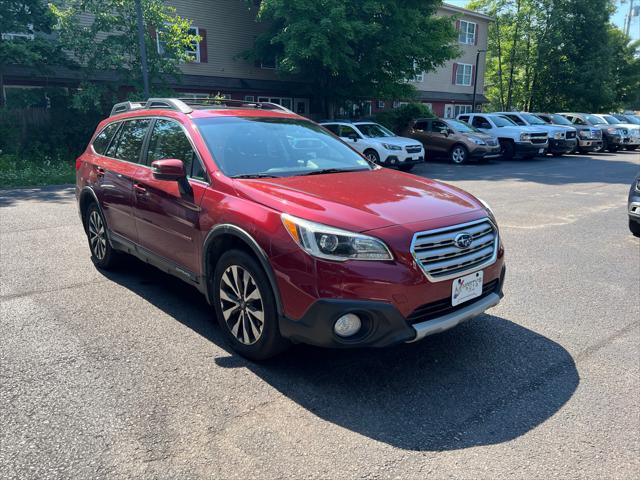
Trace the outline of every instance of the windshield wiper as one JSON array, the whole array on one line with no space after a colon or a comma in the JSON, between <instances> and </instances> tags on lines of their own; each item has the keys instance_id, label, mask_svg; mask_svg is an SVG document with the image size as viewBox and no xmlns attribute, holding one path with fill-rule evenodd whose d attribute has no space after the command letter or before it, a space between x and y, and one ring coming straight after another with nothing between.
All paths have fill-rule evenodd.
<instances>
[{"instance_id":1,"label":"windshield wiper","mask_svg":"<svg viewBox=\"0 0 640 480\"><path fill-rule=\"evenodd\" d=\"M363 171L360 169L344 169L330 168L326 168L328 169L323 169L311 171L310 172L302 173L298 176L304 176L324 174L339 173L351 172L358 171Z\"/></svg>"},{"instance_id":2,"label":"windshield wiper","mask_svg":"<svg viewBox=\"0 0 640 480\"><path fill-rule=\"evenodd\" d=\"M255 174L242 174L231 176L231 178L236 179L248 179L267 178L279 178L278 176L270 174L261 173L257 173Z\"/></svg>"}]
</instances>

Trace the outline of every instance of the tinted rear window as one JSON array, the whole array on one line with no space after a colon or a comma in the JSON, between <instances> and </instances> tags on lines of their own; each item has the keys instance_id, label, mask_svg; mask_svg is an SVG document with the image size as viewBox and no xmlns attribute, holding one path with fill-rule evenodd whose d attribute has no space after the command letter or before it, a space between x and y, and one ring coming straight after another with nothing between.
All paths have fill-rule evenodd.
<instances>
[{"instance_id":1,"label":"tinted rear window","mask_svg":"<svg viewBox=\"0 0 640 480\"><path fill-rule=\"evenodd\" d=\"M116 146L114 157L126 161L134 163L138 163L140 158L140 153L144 138L151 120L148 119L133 120L125 121L119 133Z\"/></svg>"}]
</instances>

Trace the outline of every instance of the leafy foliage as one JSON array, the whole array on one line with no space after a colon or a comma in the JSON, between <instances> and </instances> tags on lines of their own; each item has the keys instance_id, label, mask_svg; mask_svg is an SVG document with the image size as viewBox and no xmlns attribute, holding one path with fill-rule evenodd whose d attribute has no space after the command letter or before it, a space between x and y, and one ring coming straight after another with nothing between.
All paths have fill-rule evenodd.
<instances>
[{"instance_id":1,"label":"leafy foliage","mask_svg":"<svg viewBox=\"0 0 640 480\"><path fill-rule=\"evenodd\" d=\"M500 110L512 108L530 110L565 110L603 111L629 105L630 99L640 88L639 77L640 61L637 57L638 46L629 45L629 39L609 22L613 7L609 0L472 0L470 7L484 12L497 18L491 28L487 61L487 94L491 101L491 107Z\"/></svg>"},{"instance_id":2,"label":"leafy foliage","mask_svg":"<svg viewBox=\"0 0 640 480\"><path fill-rule=\"evenodd\" d=\"M428 106L422 103L410 103L394 109L378 113L375 117L376 121L398 134L401 134L414 121L419 118L435 117L435 116Z\"/></svg>"},{"instance_id":3,"label":"leafy foliage","mask_svg":"<svg viewBox=\"0 0 640 480\"><path fill-rule=\"evenodd\" d=\"M61 43L83 67L85 78L98 71L108 71L117 74L116 84L132 86L141 91L142 79L140 65L140 53L134 0L65 0L50 4L50 9L56 20L55 28ZM193 60L187 51L196 43L200 41L200 37L189 32L191 22L176 15L174 8L166 6L162 0L142 0L143 17L146 29L145 41L148 60L150 81L160 84L167 75L179 76L179 63ZM164 51L159 54L155 37L156 31Z\"/></svg>"},{"instance_id":4,"label":"leafy foliage","mask_svg":"<svg viewBox=\"0 0 640 480\"><path fill-rule=\"evenodd\" d=\"M405 98L411 95L413 88L406 80L423 71L433 70L449 59L456 57L458 52L454 43L455 31L450 19L433 16L441 1L431 0L262 0L258 19L265 23L266 32L258 37L254 48L245 56L255 59L277 59L277 69L282 73L295 76L312 84L325 103L325 114L333 116L333 104L347 99L370 98Z\"/></svg>"}]
</instances>

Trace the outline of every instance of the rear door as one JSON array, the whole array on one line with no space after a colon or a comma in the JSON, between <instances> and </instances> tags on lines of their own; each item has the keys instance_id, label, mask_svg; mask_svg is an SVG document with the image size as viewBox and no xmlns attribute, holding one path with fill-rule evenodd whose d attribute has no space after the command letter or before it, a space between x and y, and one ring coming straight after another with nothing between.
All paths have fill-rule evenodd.
<instances>
[{"instance_id":1,"label":"rear door","mask_svg":"<svg viewBox=\"0 0 640 480\"><path fill-rule=\"evenodd\" d=\"M154 254L162 260L180 268L181 273L194 280L201 270L199 263L199 246L202 242L200 228L200 201L204 192L208 185L208 178L199 156L181 124L176 120L165 118L156 118L153 123L145 152L144 165L137 173L133 187L136 224L139 237L139 245L149 253ZM183 161L191 192L180 191L178 182L154 179L150 165L153 161L163 159L178 159Z\"/></svg>"},{"instance_id":2,"label":"rear door","mask_svg":"<svg viewBox=\"0 0 640 480\"><path fill-rule=\"evenodd\" d=\"M150 119L133 119L121 121L117 125L117 131L110 141L103 154L98 157L94 166L96 178L96 184L108 226L111 231L133 242L137 242L137 233L133 211L133 180L139 168L140 157L143 141L150 123ZM100 134L95 141L99 141Z\"/></svg>"},{"instance_id":3,"label":"rear door","mask_svg":"<svg viewBox=\"0 0 640 480\"><path fill-rule=\"evenodd\" d=\"M429 129L429 120L418 120L414 125L411 133L411 137L420 141L423 145L427 153L433 153Z\"/></svg>"}]
</instances>

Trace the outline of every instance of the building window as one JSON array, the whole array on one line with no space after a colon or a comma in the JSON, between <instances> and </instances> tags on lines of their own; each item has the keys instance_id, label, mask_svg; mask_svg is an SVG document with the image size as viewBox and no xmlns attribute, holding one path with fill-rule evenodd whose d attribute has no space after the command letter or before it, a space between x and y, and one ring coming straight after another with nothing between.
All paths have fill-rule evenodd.
<instances>
[{"instance_id":1,"label":"building window","mask_svg":"<svg viewBox=\"0 0 640 480\"><path fill-rule=\"evenodd\" d=\"M251 95L245 95L244 97L244 101L249 102L254 102L255 100L255 96Z\"/></svg>"},{"instance_id":2,"label":"building window","mask_svg":"<svg viewBox=\"0 0 640 480\"><path fill-rule=\"evenodd\" d=\"M461 20L459 22L459 43L464 44L472 45L476 43L477 23Z\"/></svg>"},{"instance_id":3,"label":"building window","mask_svg":"<svg viewBox=\"0 0 640 480\"><path fill-rule=\"evenodd\" d=\"M456 85L470 86L472 83L472 74L473 66L470 64L465 64L458 63L456 66L456 70L455 81Z\"/></svg>"},{"instance_id":4,"label":"building window","mask_svg":"<svg viewBox=\"0 0 640 480\"><path fill-rule=\"evenodd\" d=\"M385 101L383 100L378 100L377 103L377 108L380 109L384 109L385 107Z\"/></svg>"},{"instance_id":5,"label":"building window","mask_svg":"<svg viewBox=\"0 0 640 480\"><path fill-rule=\"evenodd\" d=\"M454 108L454 113L453 117L455 118L459 115L462 114L471 113L472 111L472 106L470 105L455 105Z\"/></svg>"},{"instance_id":6,"label":"building window","mask_svg":"<svg viewBox=\"0 0 640 480\"><path fill-rule=\"evenodd\" d=\"M200 42L193 42L190 49L189 47L185 48L185 52L190 59L194 63L201 63L201 57ZM160 31L156 33L157 49L160 56L164 55L166 50L166 41L161 39ZM199 36L200 34L199 27L191 27L188 31L189 35Z\"/></svg>"}]
</instances>

